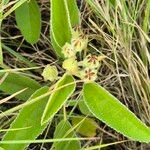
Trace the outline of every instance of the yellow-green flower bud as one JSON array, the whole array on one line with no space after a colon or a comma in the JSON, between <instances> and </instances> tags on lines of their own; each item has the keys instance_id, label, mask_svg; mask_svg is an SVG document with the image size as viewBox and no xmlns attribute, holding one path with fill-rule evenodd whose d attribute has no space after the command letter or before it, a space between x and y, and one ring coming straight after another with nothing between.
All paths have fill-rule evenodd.
<instances>
[{"instance_id":1,"label":"yellow-green flower bud","mask_svg":"<svg viewBox=\"0 0 150 150\"><path fill-rule=\"evenodd\" d=\"M56 67L57 66L46 65L46 66L43 71L42 75L45 81L50 80L48 81L53 81L58 79L58 71Z\"/></svg>"},{"instance_id":2,"label":"yellow-green flower bud","mask_svg":"<svg viewBox=\"0 0 150 150\"><path fill-rule=\"evenodd\" d=\"M83 33L81 29L80 26L76 26L72 31L72 39L77 39L80 35L84 34Z\"/></svg>"},{"instance_id":3,"label":"yellow-green flower bud","mask_svg":"<svg viewBox=\"0 0 150 150\"><path fill-rule=\"evenodd\" d=\"M68 71L70 73L74 75L76 75L78 72L78 63L76 59L74 58L76 57L73 57L69 58L65 60L64 61L62 67Z\"/></svg>"},{"instance_id":4,"label":"yellow-green flower bud","mask_svg":"<svg viewBox=\"0 0 150 150\"><path fill-rule=\"evenodd\" d=\"M87 48L88 40L87 36L86 36L82 34L82 35L77 36L79 37L74 38L73 37L71 42L73 46L75 51L77 52L81 52L83 50Z\"/></svg>"},{"instance_id":5,"label":"yellow-green flower bud","mask_svg":"<svg viewBox=\"0 0 150 150\"><path fill-rule=\"evenodd\" d=\"M75 56L76 52L74 50L73 46L71 44L67 43L62 47L62 53L64 54L65 58L69 58Z\"/></svg>"}]
</instances>

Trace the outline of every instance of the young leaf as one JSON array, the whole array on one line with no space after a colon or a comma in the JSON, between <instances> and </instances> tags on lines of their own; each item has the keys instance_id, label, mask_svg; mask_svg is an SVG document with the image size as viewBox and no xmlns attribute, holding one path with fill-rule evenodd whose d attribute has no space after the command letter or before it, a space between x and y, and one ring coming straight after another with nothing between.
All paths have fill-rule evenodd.
<instances>
[{"instance_id":1,"label":"young leaf","mask_svg":"<svg viewBox=\"0 0 150 150\"><path fill-rule=\"evenodd\" d=\"M55 89L53 90L56 90L50 97L43 114L41 122L42 124L48 122L58 111L66 101L71 95L74 92L76 84L75 83L74 79L71 75L65 74L58 82L56 85Z\"/></svg>"},{"instance_id":2,"label":"young leaf","mask_svg":"<svg viewBox=\"0 0 150 150\"><path fill-rule=\"evenodd\" d=\"M76 0L67 0L68 7L70 18L71 23L72 27L80 24L80 15Z\"/></svg>"},{"instance_id":3,"label":"young leaf","mask_svg":"<svg viewBox=\"0 0 150 150\"><path fill-rule=\"evenodd\" d=\"M97 123L92 119L90 118L86 118L81 116L77 116L73 118L72 117L72 122L73 126L77 126L76 131L80 134L84 136L90 137L94 137L96 134L96 130L98 127Z\"/></svg>"},{"instance_id":4,"label":"young leaf","mask_svg":"<svg viewBox=\"0 0 150 150\"><path fill-rule=\"evenodd\" d=\"M70 42L71 40L71 24L70 19L69 12L66 0L51 0L51 22L50 20L51 28L50 30L51 34L51 38L52 44L54 48L54 49L59 57L63 57L63 54L61 52L61 47L65 45L66 42Z\"/></svg>"},{"instance_id":5,"label":"young leaf","mask_svg":"<svg viewBox=\"0 0 150 150\"><path fill-rule=\"evenodd\" d=\"M16 19L17 25L21 31L21 32L26 40L28 42L32 44L36 43L38 40L40 35L41 27L41 16L39 8L37 3L36 0L31 0L29 1L28 1L23 4L15 10Z\"/></svg>"},{"instance_id":6,"label":"young leaf","mask_svg":"<svg viewBox=\"0 0 150 150\"><path fill-rule=\"evenodd\" d=\"M75 138L76 136L74 132L73 130L72 132L72 127L68 121L64 121L64 120L60 122L57 126L54 134L54 137L55 139L59 138L57 139L62 138L62 139L64 138ZM70 141L55 142L53 146L55 147L55 150L79 150L80 148L80 142L78 141L71 141L71 139L70 140Z\"/></svg>"},{"instance_id":7,"label":"young leaf","mask_svg":"<svg viewBox=\"0 0 150 150\"><path fill-rule=\"evenodd\" d=\"M8 131L4 136L3 141L8 140L14 140L12 141L19 140L34 140L38 135L42 133L46 126L46 124L45 124L41 126L41 123L40 123L43 112L44 109L48 100L48 97L44 97L46 98L40 99L34 103L23 108L22 109L19 113L17 117L13 122L10 128L9 129L25 128L20 130ZM27 144L1 144L0 146L6 150L23 150L27 147L29 143ZM42 88L38 90L33 94L29 100L31 100L48 92L49 88L47 87L42 87Z\"/></svg>"},{"instance_id":8,"label":"young leaf","mask_svg":"<svg viewBox=\"0 0 150 150\"><path fill-rule=\"evenodd\" d=\"M16 73L10 73L7 75L4 73L0 73L0 77L1 81L0 86L0 90L1 90L7 93L8 94L13 94L23 89L27 88L27 90L26 90L20 94L15 97L22 100L27 100L35 91L41 87L39 83L32 79L23 75Z\"/></svg>"},{"instance_id":9,"label":"young leaf","mask_svg":"<svg viewBox=\"0 0 150 150\"><path fill-rule=\"evenodd\" d=\"M87 105L93 114L94 115L99 119L106 123L108 125L113 128L117 131L130 138L134 140L135 140L143 142L150 142L150 128L148 127L143 123L127 108L113 96L107 91L103 88L97 84L93 82L89 82L91 83L85 83L84 86L83 90L84 94L84 99Z\"/></svg>"}]
</instances>

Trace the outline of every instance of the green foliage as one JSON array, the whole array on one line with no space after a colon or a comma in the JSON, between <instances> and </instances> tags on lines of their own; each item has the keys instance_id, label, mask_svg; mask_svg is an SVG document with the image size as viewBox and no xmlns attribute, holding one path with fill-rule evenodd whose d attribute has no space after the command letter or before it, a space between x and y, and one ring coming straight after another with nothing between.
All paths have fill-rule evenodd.
<instances>
[{"instance_id":1,"label":"green foliage","mask_svg":"<svg viewBox=\"0 0 150 150\"><path fill-rule=\"evenodd\" d=\"M72 127L68 121L63 120L63 121L60 122L57 126L54 134L54 138L75 138L76 136L72 128ZM69 140L71 141L59 142L55 142L53 146L55 147L55 150L79 150L80 148L80 142L78 141L73 141Z\"/></svg>"},{"instance_id":2,"label":"green foliage","mask_svg":"<svg viewBox=\"0 0 150 150\"><path fill-rule=\"evenodd\" d=\"M86 83L85 82L83 91L84 93L84 99L87 105L91 111L96 117L104 122L108 125L113 128L117 131L130 138L134 140L140 141L143 142L150 142L150 128L149 128L144 124L129 110L113 96L107 91L103 88L97 84L93 82L89 82L91 83Z\"/></svg>"},{"instance_id":3,"label":"green foliage","mask_svg":"<svg viewBox=\"0 0 150 150\"><path fill-rule=\"evenodd\" d=\"M46 126L46 124L42 125L40 123L43 112L44 109L48 100L48 97L44 97L46 98L40 99L34 103L24 107L25 108L22 108L17 117L13 122L11 125L10 129L25 128L25 129L16 130L12 131L8 131L3 138L3 141L8 140L14 140L12 141L19 140L33 140L41 133L42 133ZM4 148L6 150L22 150L26 148L28 144L1 144L0 146ZM48 92L49 87L42 87L42 88L38 90L30 97L29 101L42 95Z\"/></svg>"},{"instance_id":4,"label":"green foliage","mask_svg":"<svg viewBox=\"0 0 150 150\"><path fill-rule=\"evenodd\" d=\"M0 73L1 82L3 82L0 85L0 90L1 90L8 94L13 94L23 89L28 88L25 91L20 94L15 97L22 100L27 100L35 91L41 87L39 83L32 79L26 76L16 73L8 73L8 75L4 73Z\"/></svg>"},{"instance_id":5,"label":"green foliage","mask_svg":"<svg viewBox=\"0 0 150 150\"><path fill-rule=\"evenodd\" d=\"M78 107L79 105L79 110L80 110L82 114L92 116L94 114L92 114L87 106L83 100L79 101Z\"/></svg>"},{"instance_id":6,"label":"green foliage","mask_svg":"<svg viewBox=\"0 0 150 150\"><path fill-rule=\"evenodd\" d=\"M80 14L79 10L77 6L76 0L67 0L68 10L69 10L70 20L72 27L80 24Z\"/></svg>"},{"instance_id":7,"label":"green foliage","mask_svg":"<svg viewBox=\"0 0 150 150\"><path fill-rule=\"evenodd\" d=\"M51 27L51 36L52 42L54 49L58 55L62 57L63 56L61 52L61 48L66 42L70 42L71 38L71 25L69 15L69 11L67 5L66 0L51 0ZM57 47L54 46L57 45ZM61 6L60 4L61 2Z\"/></svg>"},{"instance_id":8,"label":"green foliage","mask_svg":"<svg viewBox=\"0 0 150 150\"><path fill-rule=\"evenodd\" d=\"M73 126L77 126L76 131L80 134L84 136L90 137L94 137L96 134L96 130L98 127L97 123L92 119L91 118L87 118L79 116L75 116L77 117L72 118L72 122Z\"/></svg>"},{"instance_id":9,"label":"green foliage","mask_svg":"<svg viewBox=\"0 0 150 150\"><path fill-rule=\"evenodd\" d=\"M9 0L2 0L3 5L4 5L8 4Z\"/></svg>"},{"instance_id":10,"label":"green foliage","mask_svg":"<svg viewBox=\"0 0 150 150\"><path fill-rule=\"evenodd\" d=\"M75 83L74 79L71 75L65 74L58 82L55 87L54 91L50 97L43 114L41 122L42 124L49 121L49 120L53 118L53 117L58 111L66 101L71 95L74 92L76 84Z\"/></svg>"},{"instance_id":11,"label":"green foliage","mask_svg":"<svg viewBox=\"0 0 150 150\"><path fill-rule=\"evenodd\" d=\"M54 49L59 57L63 57L62 50L61 48L65 45L66 42L70 43L71 42L72 32L72 25L77 25L79 22L79 12L75 1L73 0L67 1L69 0L51 0L51 17L50 24L51 30L50 28L51 41ZM69 5L69 9L68 7Z\"/></svg>"},{"instance_id":12,"label":"green foliage","mask_svg":"<svg viewBox=\"0 0 150 150\"><path fill-rule=\"evenodd\" d=\"M39 8L37 3L36 0L32 0L28 1L23 4L15 10L16 19L17 23L17 25L21 31L21 32L26 40L27 41L32 44L36 43L38 40L40 35L41 27L41 16Z\"/></svg>"},{"instance_id":13,"label":"green foliage","mask_svg":"<svg viewBox=\"0 0 150 150\"><path fill-rule=\"evenodd\" d=\"M114 8L116 4L116 0L110 0L110 4L111 3Z\"/></svg>"}]
</instances>

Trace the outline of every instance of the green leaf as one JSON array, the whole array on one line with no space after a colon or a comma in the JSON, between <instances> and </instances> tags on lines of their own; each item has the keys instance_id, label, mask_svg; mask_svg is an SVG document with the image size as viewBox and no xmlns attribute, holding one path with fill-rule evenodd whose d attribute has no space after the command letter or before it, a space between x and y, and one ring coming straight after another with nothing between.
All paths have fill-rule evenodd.
<instances>
[{"instance_id":1,"label":"green leaf","mask_svg":"<svg viewBox=\"0 0 150 150\"><path fill-rule=\"evenodd\" d=\"M70 18L71 23L72 27L80 24L80 15L76 0L67 0L68 7Z\"/></svg>"},{"instance_id":2,"label":"green leaf","mask_svg":"<svg viewBox=\"0 0 150 150\"><path fill-rule=\"evenodd\" d=\"M0 85L0 90L1 90L8 94L13 94L23 89L28 88L25 91L20 94L15 97L22 100L27 100L35 91L41 87L39 83L32 79L23 75L16 73L9 73L8 75L4 73L0 73L1 82Z\"/></svg>"},{"instance_id":3,"label":"green leaf","mask_svg":"<svg viewBox=\"0 0 150 150\"><path fill-rule=\"evenodd\" d=\"M65 74L58 82L56 85L55 89L53 90L55 90L50 97L43 114L41 122L42 124L49 121L49 120L53 118L53 117L59 110L70 96L71 96L75 89L76 84L75 83L74 79L71 75Z\"/></svg>"},{"instance_id":4,"label":"green leaf","mask_svg":"<svg viewBox=\"0 0 150 150\"><path fill-rule=\"evenodd\" d=\"M66 138L76 138L76 136L73 130L72 131L72 127L68 121L63 120L63 121L60 122L57 126L54 134L54 138L56 139L59 138L57 139L63 138L61 139ZM72 140L69 141L55 142L53 146L55 147L55 150L78 150L82 149L80 147L80 142L78 141L70 141Z\"/></svg>"},{"instance_id":5,"label":"green leaf","mask_svg":"<svg viewBox=\"0 0 150 150\"><path fill-rule=\"evenodd\" d=\"M9 0L2 0L2 4L4 5L8 4Z\"/></svg>"},{"instance_id":6,"label":"green leaf","mask_svg":"<svg viewBox=\"0 0 150 150\"><path fill-rule=\"evenodd\" d=\"M50 34L51 42L55 51L58 56L63 58L64 57L61 51L62 51L62 47L64 46L66 42L70 43L71 42L72 32L72 26L79 25L80 23L79 11L76 2L76 0L51 0L51 12L50 29Z\"/></svg>"},{"instance_id":7,"label":"green leaf","mask_svg":"<svg viewBox=\"0 0 150 150\"><path fill-rule=\"evenodd\" d=\"M29 1L28 1L23 4L15 10L16 19L17 25L21 31L22 34L26 40L28 42L32 44L36 43L38 40L40 35L41 27L41 16L39 8L37 3L36 0L31 0Z\"/></svg>"},{"instance_id":8,"label":"green leaf","mask_svg":"<svg viewBox=\"0 0 150 150\"><path fill-rule=\"evenodd\" d=\"M3 141L7 140L14 140L12 141L19 140L34 140L38 135L42 133L46 126L46 124L45 124L41 126L41 123L40 123L43 112L44 109L48 100L48 97L44 97L46 98L40 99L34 103L24 107L19 113L17 117L13 122L11 125L10 129L25 128L23 129L12 131L8 131L4 136ZM29 143L27 144L1 144L0 146L5 149L8 150L21 150L25 149L28 145ZM43 87L35 92L31 97L29 100L29 101L42 95L48 92L49 88L47 87Z\"/></svg>"},{"instance_id":9,"label":"green leaf","mask_svg":"<svg viewBox=\"0 0 150 150\"><path fill-rule=\"evenodd\" d=\"M54 49L58 55L58 56L62 57L63 56L61 52L61 48L66 42L70 42L71 40L71 24L69 14L69 12L66 0L51 0L51 22L50 20L51 27L50 25L51 29L50 28L52 44L54 48Z\"/></svg>"},{"instance_id":10,"label":"green leaf","mask_svg":"<svg viewBox=\"0 0 150 150\"><path fill-rule=\"evenodd\" d=\"M77 126L76 131L80 134L84 136L90 137L94 137L96 134L96 130L98 127L97 123L92 119L90 118L86 118L81 116L77 116L73 118L72 117L72 122L73 126Z\"/></svg>"},{"instance_id":11,"label":"green leaf","mask_svg":"<svg viewBox=\"0 0 150 150\"><path fill-rule=\"evenodd\" d=\"M52 34L52 30L51 29L50 34L51 42L54 49L57 55L58 56L62 58L64 57L64 56L61 51L62 51L61 46L60 47L58 43L57 43L53 33Z\"/></svg>"},{"instance_id":12,"label":"green leaf","mask_svg":"<svg viewBox=\"0 0 150 150\"><path fill-rule=\"evenodd\" d=\"M117 131L130 138L137 141L146 142L150 142L150 128L148 127L143 123L126 107L120 102L116 98L103 88L97 84L93 82L89 83L85 83L84 86L83 90L84 94L84 99L87 105L91 111L96 117L104 122L109 126L113 128Z\"/></svg>"},{"instance_id":13,"label":"green leaf","mask_svg":"<svg viewBox=\"0 0 150 150\"><path fill-rule=\"evenodd\" d=\"M87 116L88 115L89 116L93 116L93 115L90 111L86 104L85 104L84 100L80 100L78 105L79 107L79 111L80 109L81 113Z\"/></svg>"},{"instance_id":14,"label":"green leaf","mask_svg":"<svg viewBox=\"0 0 150 150\"><path fill-rule=\"evenodd\" d=\"M114 8L116 5L116 0L110 0L110 2Z\"/></svg>"}]
</instances>

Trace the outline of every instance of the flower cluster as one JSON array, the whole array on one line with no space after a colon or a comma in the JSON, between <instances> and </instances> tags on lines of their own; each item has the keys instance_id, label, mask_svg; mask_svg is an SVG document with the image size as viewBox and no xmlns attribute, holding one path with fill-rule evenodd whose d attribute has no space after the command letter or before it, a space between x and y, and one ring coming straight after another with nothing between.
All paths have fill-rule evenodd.
<instances>
[{"instance_id":1,"label":"flower cluster","mask_svg":"<svg viewBox=\"0 0 150 150\"><path fill-rule=\"evenodd\" d=\"M104 56L100 56L89 54L82 60L81 61L77 61L77 59L76 54L86 50L87 49L88 41L88 37L81 32L82 31L77 30L75 31L73 31L72 36L73 34L72 38L71 43L66 43L62 48L62 53L64 54L65 58L65 59L62 66L68 72L73 75L77 76L85 81L95 81L97 77L97 73L100 66L100 61L104 59L105 58Z\"/></svg>"},{"instance_id":2,"label":"flower cluster","mask_svg":"<svg viewBox=\"0 0 150 150\"><path fill-rule=\"evenodd\" d=\"M80 78L85 81L95 81L97 77L97 73L100 66L100 61L104 59L106 57L104 56L99 56L90 54L90 53L83 58L85 59L78 61L77 58L77 54L82 52L83 50L85 55L87 53L88 37L85 35L84 35L82 31L78 30L74 30L72 33L72 36L71 43L66 43L62 48L62 52L65 58L65 59L63 62L62 66L67 72ZM47 65L43 71L42 75L45 81L50 80L48 81L53 81L58 79L58 71L56 67L55 66Z\"/></svg>"}]
</instances>

